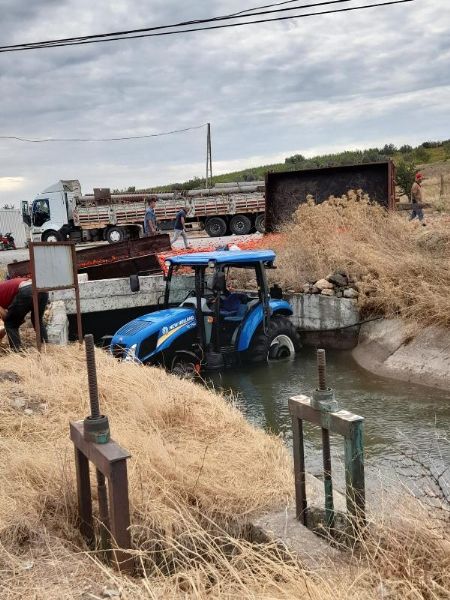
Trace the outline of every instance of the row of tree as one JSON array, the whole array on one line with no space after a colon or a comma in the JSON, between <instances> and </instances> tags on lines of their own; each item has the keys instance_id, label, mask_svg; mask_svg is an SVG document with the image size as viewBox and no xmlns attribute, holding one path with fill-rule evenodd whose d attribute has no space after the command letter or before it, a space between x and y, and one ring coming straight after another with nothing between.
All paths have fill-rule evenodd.
<instances>
[{"instance_id":1,"label":"row of tree","mask_svg":"<svg viewBox=\"0 0 450 600\"><path fill-rule=\"evenodd\" d=\"M287 157L283 163L265 165L214 177L212 183L242 181L254 181L263 180L267 171L281 171L351 165L385 161L392 158L397 164L397 182L407 192L409 188L409 182L413 180L417 166L428 162L434 158L435 149L444 149L440 154L445 160L450 160L450 140L443 141L427 141L416 147L409 145L403 145L399 147L393 144L386 144L380 148L376 147L363 150L357 150L316 156L307 158L301 154L297 154ZM146 192L160 192L172 190L189 190L206 187L205 178L195 177L185 182L172 184L144 190ZM132 192L137 191L133 186L125 191Z\"/></svg>"}]
</instances>

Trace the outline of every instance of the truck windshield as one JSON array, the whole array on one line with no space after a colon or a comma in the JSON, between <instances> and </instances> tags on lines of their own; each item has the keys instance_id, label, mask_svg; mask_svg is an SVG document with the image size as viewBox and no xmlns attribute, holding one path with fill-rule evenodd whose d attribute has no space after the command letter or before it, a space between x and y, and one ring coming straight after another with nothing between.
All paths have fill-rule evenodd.
<instances>
[{"instance_id":1,"label":"truck windshield","mask_svg":"<svg viewBox=\"0 0 450 600\"><path fill-rule=\"evenodd\" d=\"M50 220L50 210L49 203L48 199L37 199L33 201L32 212L32 221L33 225L37 227L41 227L46 221Z\"/></svg>"}]
</instances>

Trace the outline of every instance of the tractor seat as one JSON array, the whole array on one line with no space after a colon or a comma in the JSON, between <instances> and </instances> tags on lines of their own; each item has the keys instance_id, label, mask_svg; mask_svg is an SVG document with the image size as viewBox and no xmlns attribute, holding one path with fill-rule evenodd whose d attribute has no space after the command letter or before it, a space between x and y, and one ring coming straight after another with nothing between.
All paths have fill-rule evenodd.
<instances>
[{"instance_id":1,"label":"tractor seat","mask_svg":"<svg viewBox=\"0 0 450 600\"><path fill-rule=\"evenodd\" d=\"M224 317L224 321L229 322L234 322L238 323L241 322L246 314L247 310L247 305L243 304L240 304L237 311L234 311L234 314L226 315ZM222 310L221 313L222 315Z\"/></svg>"}]
</instances>

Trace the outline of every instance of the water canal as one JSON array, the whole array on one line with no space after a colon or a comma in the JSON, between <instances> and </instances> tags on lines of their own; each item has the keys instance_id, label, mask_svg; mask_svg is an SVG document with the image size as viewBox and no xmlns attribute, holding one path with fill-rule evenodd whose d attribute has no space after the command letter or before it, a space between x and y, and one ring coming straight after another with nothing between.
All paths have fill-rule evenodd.
<instances>
[{"instance_id":1,"label":"water canal","mask_svg":"<svg viewBox=\"0 0 450 600\"><path fill-rule=\"evenodd\" d=\"M400 480L414 490L430 483L423 469L417 464L417 460L427 465L434 474L441 474L445 467L449 467L444 477L450 484L450 391L445 391L384 378L372 374L358 366L349 352L327 351L327 384L335 389L339 406L365 417L365 456L368 488L380 482L397 484ZM215 388L232 394L239 408L251 422L282 437L289 446L291 442L291 423L288 407L288 398L301 393L310 395L317 383L315 350L303 349L294 360L260 366L248 370L238 369L215 374L211 379ZM306 427L307 451L307 470L321 477L321 437L319 428ZM343 487L343 475L342 470L343 449L342 438L332 436L333 465L338 487Z\"/></svg>"}]
</instances>

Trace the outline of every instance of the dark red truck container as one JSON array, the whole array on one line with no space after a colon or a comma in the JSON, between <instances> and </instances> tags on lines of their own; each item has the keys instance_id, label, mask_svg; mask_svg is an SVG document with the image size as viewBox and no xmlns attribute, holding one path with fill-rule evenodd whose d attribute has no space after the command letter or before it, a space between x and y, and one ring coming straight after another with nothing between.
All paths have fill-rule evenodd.
<instances>
[{"instance_id":1,"label":"dark red truck container","mask_svg":"<svg viewBox=\"0 0 450 600\"><path fill-rule=\"evenodd\" d=\"M267 233L277 231L282 225L291 221L293 214L301 203L305 203L308 195L313 196L317 205L332 196L340 197L350 190L362 189L374 201L390 209L395 209L395 167L392 161L372 163L292 171L267 173L265 190L266 200L266 216L265 225Z\"/></svg>"}]
</instances>

